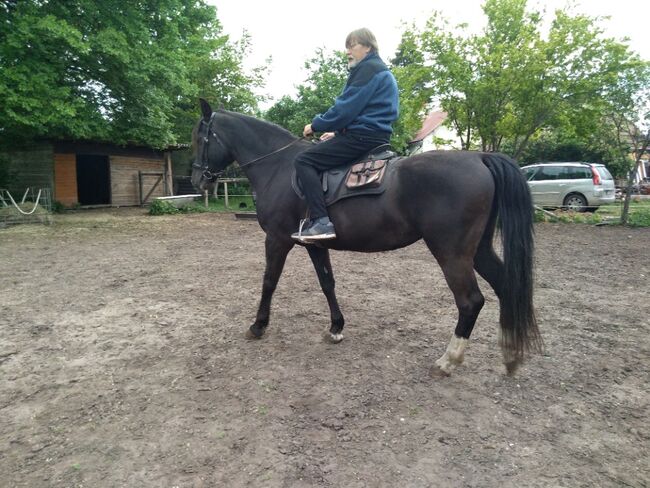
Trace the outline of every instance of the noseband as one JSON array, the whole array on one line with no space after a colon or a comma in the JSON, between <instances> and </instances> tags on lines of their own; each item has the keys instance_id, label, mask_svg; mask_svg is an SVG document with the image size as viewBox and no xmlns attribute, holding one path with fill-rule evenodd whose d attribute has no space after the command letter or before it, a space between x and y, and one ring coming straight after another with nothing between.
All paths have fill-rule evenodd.
<instances>
[{"instance_id":1,"label":"noseband","mask_svg":"<svg viewBox=\"0 0 650 488\"><path fill-rule=\"evenodd\" d=\"M212 129L212 123L217 113L213 112L210 119L207 123L207 136L204 137L204 144L200 164L195 161L192 165L193 168L202 170L202 174L203 178L211 182L215 181L225 170L214 172L209 168L208 151L210 136L211 136L215 139L217 143L225 149L226 147L216 133ZM280 152L302 140L307 139L304 137L300 137L302 138L296 139L276 150L247 162L243 163L239 162L239 167L244 167L262 160L270 156ZM205 120L201 119L201 125L206 124Z\"/></svg>"}]
</instances>

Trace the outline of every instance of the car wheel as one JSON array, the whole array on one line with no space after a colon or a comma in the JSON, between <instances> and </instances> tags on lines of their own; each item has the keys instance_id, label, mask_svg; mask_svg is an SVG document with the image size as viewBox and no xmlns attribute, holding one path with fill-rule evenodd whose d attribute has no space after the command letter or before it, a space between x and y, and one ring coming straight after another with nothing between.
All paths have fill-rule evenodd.
<instances>
[{"instance_id":1,"label":"car wheel","mask_svg":"<svg viewBox=\"0 0 650 488\"><path fill-rule=\"evenodd\" d=\"M566 196L563 203L565 209L578 212L585 212L587 208L587 202L585 197L577 193L573 193Z\"/></svg>"}]
</instances>

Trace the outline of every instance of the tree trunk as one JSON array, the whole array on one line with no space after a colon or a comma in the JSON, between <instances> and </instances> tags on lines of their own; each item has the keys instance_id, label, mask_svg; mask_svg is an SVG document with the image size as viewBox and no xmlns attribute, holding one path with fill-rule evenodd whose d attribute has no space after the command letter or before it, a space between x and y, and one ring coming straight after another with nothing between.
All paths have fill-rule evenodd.
<instances>
[{"instance_id":1,"label":"tree trunk","mask_svg":"<svg viewBox=\"0 0 650 488\"><path fill-rule=\"evenodd\" d=\"M638 172L639 167L641 163L641 159L642 158L638 157L633 167L629 173L627 181L625 198L620 220L621 224L627 225L629 218L629 209L631 198L632 191L632 187L634 182L635 176Z\"/></svg>"}]
</instances>

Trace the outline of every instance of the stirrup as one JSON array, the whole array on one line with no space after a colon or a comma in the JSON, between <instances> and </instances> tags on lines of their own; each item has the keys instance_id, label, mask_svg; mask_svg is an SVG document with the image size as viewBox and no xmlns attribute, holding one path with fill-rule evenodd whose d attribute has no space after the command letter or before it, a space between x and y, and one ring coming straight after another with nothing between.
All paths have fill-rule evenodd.
<instances>
[{"instance_id":1,"label":"stirrup","mask_svg":"<svg viewBox=\"0 0 650 488\"><path fill-rule=\"evenodd\" d=\"M299 228L297 233L292 234L292 238L297 239L300 241L303 241L302 233L303 229L305 226L309 221L310 220L305 218L300 220Z\"/></svg>"}]
</instances>

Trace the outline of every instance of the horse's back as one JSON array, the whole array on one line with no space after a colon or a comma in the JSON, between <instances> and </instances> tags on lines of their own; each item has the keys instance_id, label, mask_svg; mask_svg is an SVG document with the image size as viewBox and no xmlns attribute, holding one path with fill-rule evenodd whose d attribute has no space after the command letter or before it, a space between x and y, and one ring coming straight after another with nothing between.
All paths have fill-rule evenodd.
<instances>
[{"instance_id":1,"label":"horse's back","mask_svg":"<svg viewBox=\"0 0 650 488\"><path fill-rule=\"evenodd\" d=\"M469 179L481 184L492 180L489 170L483 162L484 153L469 151L452 151L432 150L399 160L400 171L407 173L419 178L434 179L452 186L466 183Z\"/></svg>"},{"instance_id":2,"label":"horse's back","mask_svg":"<svg viewBox=\"0 0 650 488\"><path fill-rule=\"evenodd\" d=\"M494 195L494 182L489 169L483 162L483 153L464 151L429 151L401 160L395 169L395 180L394 190L404 197L417 196L418 205L436 204L441 205L446 201L450 207L461 210L468 205L473 206L478 203L490 203Z\"/></svg>"},{"instance_id":3,"label":"horse's back","mask_svg":"<svg viewBox=\"0 0 650 488\"><path fill-rule=\"evenodd\" d=\"M482 235L491 211L495 188L490 171L482 161L482 153L459 151L430 151L393 162L388 178L386 191L382 195L352 198L335 204L331 207L330 213L341 236L339 242L331 244L333 248L360 250L386 250L405 246L425 236L437 236L457 243L462 247L461 241L468 239L475 241ZM387 229L382 239L362 239L356 235L372 229Z\"/></svg>"}]
</instances>

